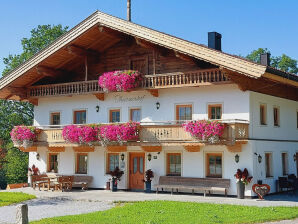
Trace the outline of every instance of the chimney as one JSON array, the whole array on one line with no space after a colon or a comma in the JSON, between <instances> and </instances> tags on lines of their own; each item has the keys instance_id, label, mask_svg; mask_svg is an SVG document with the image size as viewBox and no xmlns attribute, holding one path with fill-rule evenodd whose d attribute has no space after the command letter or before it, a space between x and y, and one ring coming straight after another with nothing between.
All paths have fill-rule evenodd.
<instances>
[{"instance_id":1,"label":"chimney","mask_svg":"<svg viewBox=\"0 0 298 224\"><path fill-rule=\"evenodd\" d=\"M222 35L220 33L214 32L208 32L208 46L209 48L213 48L213 49L221 51L221 41Z\"/></svg>"},{"instance_id":2,"label":"chimney","mask_svg":"<svg viewBox=\"0 0 298 224\"><path fill-rule=\"evenodd\" d=\"M260 62L261 64L266 66L270 66L270 53L262 53L260 56Z\"/></svg>"},{"instance_id":3,"label":"chimney","mask_svg":"<svg viewBox=\"0 0 298 224\"><path fill-rule=\"evenodd\" d=\"M130 21L131 21L131 0L127 0L127 20Z\"/></svg>"}]
</instances>

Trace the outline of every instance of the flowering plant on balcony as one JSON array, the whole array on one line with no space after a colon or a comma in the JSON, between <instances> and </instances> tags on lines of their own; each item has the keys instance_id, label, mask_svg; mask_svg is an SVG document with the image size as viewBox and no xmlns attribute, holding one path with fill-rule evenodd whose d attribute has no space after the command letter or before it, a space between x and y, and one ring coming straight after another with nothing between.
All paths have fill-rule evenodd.
<instances>
[{"instance_id":1,"label":"flowering plant on balcony","mask_svg":"<svg viewBox=\"0 0 298 224\"><path fill-rule=\"evenodd\" d=\"M116 124L106 125L99 127L99 132L98 137L103 145L107 145L109 142L113 142L115 141L120 142L118 143L122 145L125 141L137 140L138 138L138 127L139 123L133 122L127 122L129 123L121 124Z\"/></svg>"},{"instance_id":2,"label":"flowering plant on balcony","mask_svg":"<svg viewBox=\"0 0 298 224\"><path fill-rule=\"evenodd\" d=\"M91 145L98 140L97 138L98 128L95 126L84 126L70 125L64 127L62 133L64 140L70 143L83 144Z\"/></svg>"},{"instance_id":3,"label":"flowering plant on balcony","mask_svg":"<svg viewBox=\"0 0 298 224\"><path fill-rule=\"evenodd\" d=\"M22 146L25 148L32 146L33 142L36 138L37 136L36 134L37 130L35 127L31 126L15 126L10 133L11 137L12 140L15 146Z\"/></svg>"},{"instance_id":4,"label":"flowering plant on balcony","mask_svg":"<svg viewBox=\"0 0 298 224\"><path fill-rule=\"evenodd\" d=\"M237 169L237 171L235 175L234 175L236 179L237 182L241 182L245 184L246 185L251 182L253 177L251 176L249 176L248 171L246 168L242 171L239 169Z\"/></svg>"},{"instance_id":5,"label":"flowering plant on balcony","mask_svg":"<svg viewBox=\"0 0 298 224\"><path fill-rule=\"evenodd\" d=\"M214 143L218 142L220 137L223 135L224 125L216 121L200 120L202 121L197 120L199 121L190 121L183 124L182 125L185 131L190 133L193 136L201 140L205 141L209 141L210 143Z\"/></svg>"},{"instance_id":6,"label":"flowering plant on balcony","mask_svg":"<svg viewBox=\"0 0 298 224\"><path fill-rule=\"evenodd\" d=\"M98 80L99 85L105 92L126 91L137 87L139 84L141 80L141 76L139 72L138 71L130 70L123 70L121 71L120 70L116 71L103 73L99 78L99 82Z\"/></svg>"}]
</instances>

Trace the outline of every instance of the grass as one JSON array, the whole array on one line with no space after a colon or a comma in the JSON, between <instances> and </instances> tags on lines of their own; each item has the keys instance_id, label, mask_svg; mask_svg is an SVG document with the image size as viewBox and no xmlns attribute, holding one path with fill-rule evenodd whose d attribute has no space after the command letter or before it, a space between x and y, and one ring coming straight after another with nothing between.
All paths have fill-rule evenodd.
<instances>
[{"instance_id":1,"label":"grass","mask_svg":"<svg viewBox=\"0 0 298 224\"><path fill-rule=\"evenodd\" d=\"M75 224L88 223L88 224L99 223L104 224L117 223L126 224L130 223L159 224L173 223L177 224L200 223L258 223L268 221L290 219L298 218L298 207L259 207L243 206L203 203L185 202L163 201L143 201L145 202L126 203L106 211L96 212L87 214L67 216L43 219L39 221L31 222L35 224L46 224L69 223Z\"/></svg>"},{"instance_id":2,"label":"grass","mask_svg":"<svg viewBox=\"0 0 298 224\"><path fill-rule=\"evenodd\" d=\"M0 207L2 206L6 206L12 204L24 201L36 198L34 195L27 194L19 192L0 192Z\"/></svg>"}]
</instances>

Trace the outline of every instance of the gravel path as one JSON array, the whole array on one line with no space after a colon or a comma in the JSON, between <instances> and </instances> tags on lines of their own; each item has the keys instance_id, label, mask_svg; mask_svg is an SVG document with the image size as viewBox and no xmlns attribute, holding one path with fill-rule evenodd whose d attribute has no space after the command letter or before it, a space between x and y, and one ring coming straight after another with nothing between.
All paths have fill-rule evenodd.
<instances>
[{"instance_id":1,"label":"gravel path","mask_svg":"<svg viewBox=\"0 0 298 224\"><path fill-rule=\"evenodd\" d=\"M72 200L65 198L40 198L28 201L25 203L28 204L29 217L29 221L38 220L45 218L60 216L88 213L97 211L101 211L109 209L113 207L112 203L103 201L99 202L87 201ZM0 207L0 223L3 224L11 223L15 223L16 209L16 205Z\"/></svg>"}]
</instances>

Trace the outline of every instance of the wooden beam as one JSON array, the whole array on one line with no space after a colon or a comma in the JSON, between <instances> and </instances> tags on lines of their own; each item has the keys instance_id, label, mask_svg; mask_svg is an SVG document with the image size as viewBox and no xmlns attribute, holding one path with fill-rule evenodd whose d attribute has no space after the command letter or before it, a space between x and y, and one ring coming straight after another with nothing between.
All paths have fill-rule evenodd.
<instances>
[{"instance_id":1,"label":"wooden beam","mask_svg":"<svg viewBox=\"0 0 298 224\"><path fill-rule=\"evenodd\" d=\"M200 145L185 145L184 147L186 151L191 152L200 152L200 150L201 146L204 146L204 144L200 144Z\"/></svg>"},{"instance_id":2,"label":"wooden beam","mask_svg":"<svg viewBox=\"0 0 298 224\"><path fill-rule=\"evenodd\" d=\"M98 100L103 101L104 101L104 95L105 97L104 93L97 93L93 94Z\"/></svg>"},{"instance_id":3,"label":"wooden beam","mask_svg":"<svg viewBox=\"0 0 298 224\"><path fill-rule=\"evenodd\" d=\"M22 99L28 98L27 97L27 89L22 87L16 87L8 86L7 89L9 91L10 95L10 97L16 95L14 96L19 96L21 100Z\"/></svg>"},{"instance_id":4,"label":"wooden beam","mask_svg":"<svg viewBox=\"0 0 298 224\"><path fill-rule=\"evenodd\" d=\"M98 27L99 32L110 37L119 39L123 39L128 37L129 36L125 34L114 30L110 28L100 25Z\"/></svg>"},{"instance_id":5,"label":"wooden beam","mask_svg":"<svg viewBox=\"0 0 298 224\"><path fill-rule=\"evenodd\" d=\"M28 100L28 102L36 106L38 106L38 99L36 98L32 98Z\"/></svg>"},{"instance_id":6,"label":"wooden beam","mask_svg":"<svg viewBox=\"0 0 298 224\"><path fill-rule=\"evenodd\" d=\"M36 69L37 73L43 76L48 77L55 77L59 75L60 75L64 74L60 71L49 67L43 66L37 66Z\"/></svg>"},{"instance_id":7,"label":"wooden beam","mask_svg":"<svg viewBox=\"0 0 298 224\"><path fill-rule=\"evenodd\" d=\"M81 47L74 45L70 45L66 47L68 51L68 53L69 53L76 56L81 57L93 57L97 58L100 57L100 53L96 51L87 49L85 49Z\"/></svg>"},{"instance_id":8,"label":"wooden beam","mask_svg":"<svg viewBox=\"0 0 298 224\"><path fill-rule=\"evenodd\" d=\"M76 152L94 152L95 148L96 147L84 146L76 146L78 147L73 147L73 150Z\"/></svg>"},{"instance_id":9,"label":"wooden beam","mask_svg":"<svg viewBox=\"0 0 298 224\"><path fill-rule=\"evenodd\" d=\"M192 63L196 63L194 58L187 55L182 54L176 51L174 51L176 57L181 59L182 60L187 61Z\"/></svg>"},{"instance_id":10,"label":"wooden beam","mask_svg":"<svg viewBox=\"0 0 298 224\"><path fill-rule=\"evenodd\" d=\"M162 146L141 146L143 150L143 151L148 152L161 152L162 150Z\"/></svg>"},{"instance_id":11,"label":"wooden beam","mask_svg":"<svg viewBox=\"0 0 298 224\"><path fill-rule=\"evenodd\" d=\"M157 52L163 56L165 57L166 56L169 54L169 50L160 46L156 45L144 40L135 37L135 41L137 45L141 46L141 47L153 50Z\"/></svg>"},{"instance_id":12,"label":"wooden beam","mask_svg":"<svg viewBox=\"0 0 298 224\"><path fill-rule=\"evenodd\" d=\"M65 147L63 146L61 147L48 147L48 151L53 152L65 152Z\"/></svg>"},{"instance_id":13,"label":"wooden beam","mask_svg":"<svg viewBox=\"0 0 298 224\"><path fill-rule=\"evenodd\" d=\"M21 147L19 147L19 151L20 150L24 152L37 152L37 146L32 146L27 148Z\"/></svg>"},{"instance_id":14,"label":"wooden beam","mask_svg":"<svg viewBox=\"0 0 298 224\"><path fill-rule=\"evenodd\" d=\"M127 146L107 146L106 149L107 147L107 151L112 152L126 152L127 150Z\"/></svg>"},{"instance_id":15,"label":"wooden beam","mask_svg":"<svg viewBox=\"0 0 298 224\"><path fill-rule=\"evenodd\" d=\"M147 90L151 95L155 97L159 97L159 93L158 89L147 89Z\"/></svg>"}]
</instances>

